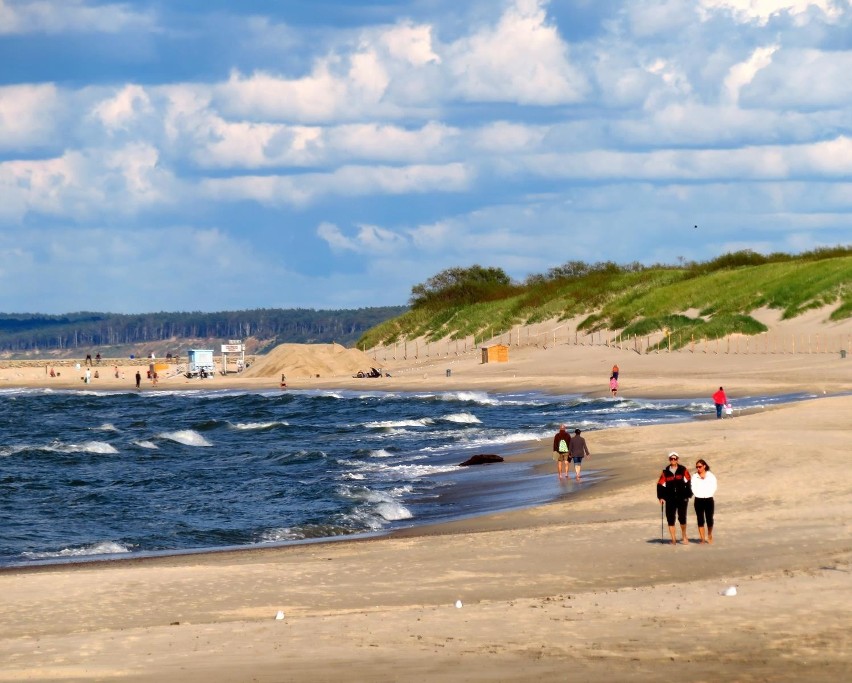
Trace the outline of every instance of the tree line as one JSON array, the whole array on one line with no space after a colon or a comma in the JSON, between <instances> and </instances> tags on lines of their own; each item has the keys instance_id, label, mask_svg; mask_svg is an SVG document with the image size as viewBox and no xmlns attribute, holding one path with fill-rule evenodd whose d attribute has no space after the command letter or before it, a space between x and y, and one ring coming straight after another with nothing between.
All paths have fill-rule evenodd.
<instances>
[{"instance_id":1,"label":"tree line","mask_svg":"<svg viewBox=\"0 0 852 683\"><path fill-rule=\"evenodd\" d=\"M165 312L138 314L123 314L80 312L57 315L35 314L0 314L0 352L31 352L128 345L180 339L245 339L250 337L267 341L269 345L284 343L338 343L350 346L368 329L407 310L405 306L336 310L288 309L259 309L208 313L204 312Z\"/></svg>"}]
</instances>

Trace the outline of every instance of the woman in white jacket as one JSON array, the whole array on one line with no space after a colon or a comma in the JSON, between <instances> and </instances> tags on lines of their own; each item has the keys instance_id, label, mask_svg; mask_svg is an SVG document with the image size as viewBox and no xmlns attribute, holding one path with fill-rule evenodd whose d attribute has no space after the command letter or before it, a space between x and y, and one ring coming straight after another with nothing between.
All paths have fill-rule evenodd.
<instances>
[{"instance_id":1,"label":"woman in white jacket","mask_svg":"<svg viewBox=\"0 0 852 683\"><path fill-rule=\"evenodd\" d=\"M701 543L713 543L714 511L714 496L717 486L717 479L704 459L699 459L696 463L696 471L691 480L691 485L694 498L694 504ZM707 530L705 535L705 518Z\"/></svg>"}]
</instances>

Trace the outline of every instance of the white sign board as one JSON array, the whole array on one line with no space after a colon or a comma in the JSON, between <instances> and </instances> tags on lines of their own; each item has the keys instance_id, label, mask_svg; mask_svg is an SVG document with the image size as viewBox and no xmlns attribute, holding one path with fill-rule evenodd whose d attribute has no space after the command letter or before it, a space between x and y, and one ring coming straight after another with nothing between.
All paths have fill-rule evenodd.
<instances>
[{"instance_id":1,"label":"white sign board","mask_svg":"<svg viewBox=\"0 0 852 683\"><path fill-rule=\"evenodd\" d=\"M241 353L243 350L243 344L221 344L221 353Z\"/></svg>"}]
</instances>

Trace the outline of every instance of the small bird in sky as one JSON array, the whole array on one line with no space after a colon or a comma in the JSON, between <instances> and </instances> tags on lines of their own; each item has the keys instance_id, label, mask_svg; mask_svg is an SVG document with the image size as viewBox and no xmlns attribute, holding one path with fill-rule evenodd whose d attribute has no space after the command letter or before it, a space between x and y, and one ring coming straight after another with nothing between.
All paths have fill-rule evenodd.
<instances>
[{"instance_id":1,"label":"small bird in sky","mask_svg":"<svg viewBox=\"0 0 852 683\"><path fill-rule=\"evenodd\" d=\"M694 229L696 229L699 227L696 225L694 225Z\"/></svg>"}]
</instances>

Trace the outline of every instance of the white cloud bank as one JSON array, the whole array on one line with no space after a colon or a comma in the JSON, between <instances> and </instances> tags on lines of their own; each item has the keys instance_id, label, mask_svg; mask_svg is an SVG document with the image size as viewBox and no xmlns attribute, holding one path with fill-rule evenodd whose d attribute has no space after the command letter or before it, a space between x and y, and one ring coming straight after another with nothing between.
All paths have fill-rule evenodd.
<instances>
[{"instance_id":1,"label":"white cloud bank","mask_svg":"<svg viewBox=\"0 0 852 683\"><path fill-rule=\"evenodd\" d=\"M0 102L0 285L25 287L54 311L70 310L73 292L54 293L63 274L105 294L104 302L141 301L113 310L186 308L174 294L207 282L218 288L212 308L229 299L255 305L347 306L404 303L412 285L447 267L475 262L503 267L519 278L573 258L653 261L713 257L722 244L779 250L840 242L851 234L852 55L843 38L852 18L851 3L826 0L654 0L600 4L510 0L463 3L447 16L428 13L433 3L417 3L385 23L301 28L277 16L243 15L237 2L226 13L180 14L162 4L0 0L0 41L44 40L62 36L115 46L125 38L160 45L214 45L226 52L202 57L196 78L188 61L177 77L157 62L147 71L119 59L89 84L78 62L67 79L60 63L41 66L51 77L32 83L11 64ZM162 282L137 281L114 272L129 261ZM187 271L184 253L162 254L172 236L176 250L199 255ZM223 49L220 37L235 25L243 31ZM0 293L0 311L14 304Z\"/></svg>"}]
</instances>

